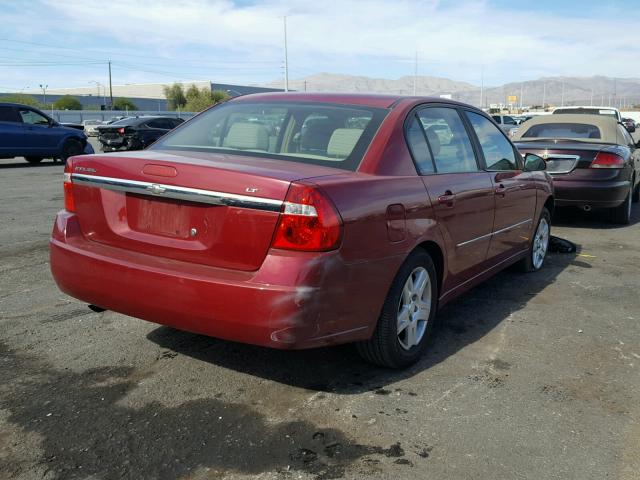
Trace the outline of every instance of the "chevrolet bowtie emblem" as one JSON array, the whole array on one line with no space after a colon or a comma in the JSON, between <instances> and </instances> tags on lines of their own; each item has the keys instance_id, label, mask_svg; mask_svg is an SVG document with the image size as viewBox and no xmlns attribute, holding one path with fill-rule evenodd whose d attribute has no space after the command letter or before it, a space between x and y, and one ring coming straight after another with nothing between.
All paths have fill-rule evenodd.
<instances>
[{"instance_id":1,"label":"chevrolet bowtie emblem","mask_svg":"<svg viewBox=\"0 0 640 480\"><path fill-rule=\"evenodd\" d=\"M163 187L157 184L153 184L149 186L148 185L147 190L154 194L160 194L164 193L166 189Z\"/></svg>"}]
</instances>

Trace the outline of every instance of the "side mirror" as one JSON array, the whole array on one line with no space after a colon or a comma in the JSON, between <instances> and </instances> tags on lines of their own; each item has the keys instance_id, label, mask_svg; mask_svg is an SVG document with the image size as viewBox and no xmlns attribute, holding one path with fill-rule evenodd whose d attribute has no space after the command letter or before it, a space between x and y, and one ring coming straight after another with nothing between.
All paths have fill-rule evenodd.
<instances>
[{"instance_id":1,"label":"side mirror","mask_svg":"<svg viewBox=\"0 0 640 480\"><path fill-rule=\"evenodd\" d=\"M542 171L546 170L546 162L542 158L537 155L529 153L525 155L525 159L524 171Z\"/></svg>"},{"instance_id":2,"label":"side mirror","mask_svg":"<svg viewBox=\"0 0 640 480\"><path fill-rule=\"evenodd\" d=\"M636 131L636 127L634 125L630 125L626 127L626 130L630 133L634 133Z\"/></svg>"}]
</instances>

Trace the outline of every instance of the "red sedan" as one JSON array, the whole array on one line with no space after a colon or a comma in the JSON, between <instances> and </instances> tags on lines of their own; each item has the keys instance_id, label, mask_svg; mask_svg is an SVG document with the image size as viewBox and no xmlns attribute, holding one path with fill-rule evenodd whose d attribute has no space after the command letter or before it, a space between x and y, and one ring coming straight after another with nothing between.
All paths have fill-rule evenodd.
<instances>
[{"instance_id":1,"label":"red sedan","mask_svg":"<svg viewBox=\"0 0 640 480\"><path fill-rule=\"evenodd\" d=\"M366 360L390 367L405 367L418 359L432 334L437 308L509 265L517 263L530 272L542 266L548 246L553 199L552 184L541 158L531 155L525 162L513 145L485 113L470 106L441 99L375 95L269 94L240 97L216 106L179 127L142 152L74 157L67 162L64 181L65 207L57 216L51 239L51 270L62 291L95 306L205 335L278 348L305 348L355 341Z\"/></svg>"}]
</instances>

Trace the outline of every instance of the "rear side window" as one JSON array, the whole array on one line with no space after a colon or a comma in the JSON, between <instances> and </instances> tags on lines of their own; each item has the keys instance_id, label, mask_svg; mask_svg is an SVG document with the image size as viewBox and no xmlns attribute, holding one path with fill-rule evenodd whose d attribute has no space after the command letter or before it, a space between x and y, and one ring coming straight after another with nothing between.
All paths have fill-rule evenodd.
<instances>
[{"instance_id":1,"label":"rear side window","mask_svg":"<svg viewBox=\"0 0 640 480\"><path fill-rule=\"evenodd\" d=\"M277 159L335 167L350 170L356 169L387 111L386 109L334 104L277 102L257 103L247 101L239 102L230 101L213 108L195 118L182 128L165 136L153 149L181 149L205 151L220 151L225 153Z\"/></svg>"},{"instance_id":2,"label":"rear side window","mask_svg":"<svg viewBox=\"0 0 640 480\"><path fill-rule=\"evenodd\" d=\"M174 125L172 121L168 119L156 119L148 122L147 125L150 128L166 129L170 129L174 128Z\"/></svg>"},{"instance_id":3,"label":"rear side window","mask_svg":"<svg viewBox=\"0 0 640 480\"><path fill-rule=\"evenodd\" d=\"M518 170L518 164L515 151L511 143L505 137L499 128L484 116L467 110L466 114L479 141L485 160L487 170L494 171L501 171Z\"/></svg>"},{"instance_id":4,"label":"rear side window","mask_svg":"<svg viewBox=\"0 0 640 480\"><path fill-rule=\"evenodd\" d=\"M522 138L559 138L578 139L582 138L597 139L601 139L601 134L600 130L597 126L589 124L567 123L546 123L531 126L522 134Z\"/></svg>"},{"instance_id":5,"label":"rear side window","mask_svg":"<svg viewBox=\"0 0 640 480\"><path fill-rule=\"evenodd\" d=\"M406 133L407 141L418 170L420 174L425 174L432 173L435 171L432 157L428 146L423 128L415 115L412 115Z\"/></svg>"},{"instance_id":6,"label":"rear side window","mask_svg":"<svg viewBox=\"0 0 640 480\"><path fill-rule=\"evenodd\" d=\"M418 111L418 117L423 127L432 156L438 173L454 173L478 171L478 167L470 140L456 109L443 107L429 107Z\"/></svg>"},{"instance_id":7,"label":"rear side window","mask_svg":"<svg viewBox=\"0 0 640 480\"><path fill-rule=\"evenodd\" d=\"M12 107L4 106L0 106L0 121L11 122L22 122L17 113Z\"/></svg>"},{"instance_id":8,"label":"rear side window","mask_svg":"<svg viewBox=\"0 0 640 480\"><path fill-rule=\"evenodd\" d=\"M504 121L504 124L511 125L515 125L518 123L513 119L514 118L509 116L505 116L503 117Z\"/></svg>"}]
</instances>

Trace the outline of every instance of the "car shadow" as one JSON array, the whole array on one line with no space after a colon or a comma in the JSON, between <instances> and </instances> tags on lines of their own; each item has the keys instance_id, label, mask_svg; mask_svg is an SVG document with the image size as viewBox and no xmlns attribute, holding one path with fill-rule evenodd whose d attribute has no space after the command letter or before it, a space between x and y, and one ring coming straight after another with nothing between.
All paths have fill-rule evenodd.
<instances>
[{"instance_id":1,"label":"car shadow","mask_svg":"<svg viewBox=\"0 0 640 480\"><path fill-rule=\"evenodd\" d=\"M610 220L610 212L606 209L597 209L587 212L581 209L573 207L556 207L552 221L552 225L563 227L590 228L595 229L616 229L625 228L640 223L640 204L634 203L632 207L630 223L626 225L612 223Z\"/></svg>"},{"instance_id":2,"label":"car shadow","mask_svg":"<svg viewBox=\"0 0 640 480\"><path fill-rule=\"evenodd\" d=\"M544 266L540 271L529 274L516 273L511 269L505 270L444 307L438 314L439 327L426 354L417 364L405 370L399 371L373 366L360 359L353 344L308 350L294 351L277 350L226 341L161 326L148 334L147 338L163 348L221 367L277 382L314 391L321 391L347 395L371 391L380 394L392 393L387 386L418 373L442 362L460 350L480 339L515 312L521 309L543 289L553 283L559 274L570 265L590 269L590 264L576 260L581 248L577 245L576 251L571 253L549 253Z\"/></svg>"},{"instance_id":3,"label":"car shadow","mask_svg":"<svg viewBox=\"0 0 640 480\"><path fill-rule=\"evenodd\" d=\"M19 157L12 159L5 159L4 161L0 161L0 169L23 168L45 168L64 165L61 162L48 159L46 159L39 163L32 164L21 158Z\"/></svg>"}]
</instances>

